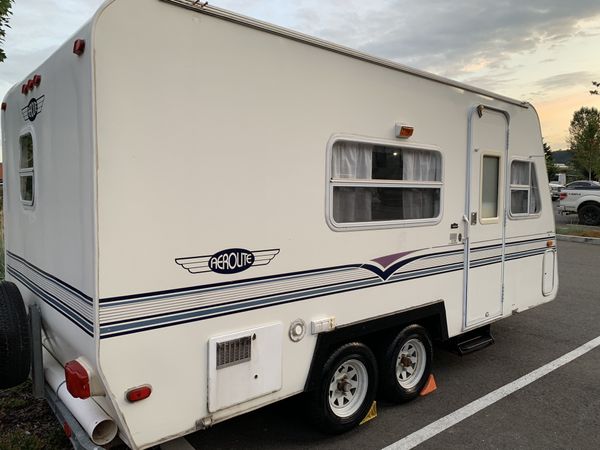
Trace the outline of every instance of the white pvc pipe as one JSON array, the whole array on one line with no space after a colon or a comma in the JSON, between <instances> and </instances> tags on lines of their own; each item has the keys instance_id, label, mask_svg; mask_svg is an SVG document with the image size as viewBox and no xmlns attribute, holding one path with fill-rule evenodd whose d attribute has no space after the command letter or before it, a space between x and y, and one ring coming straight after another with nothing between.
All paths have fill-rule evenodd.
<instances>
[{"instance_id":1,"label":"white pvc pipe","mask_svg":"<svg viewBox=\"0 0 600 450\"><path fill-rule=\"evenodd\" d=\"M88 434L93 442L98 445L105 445L109 443L116 437L118 429L115 423L91 398L85 399L74 398L68 391L66 385L64 372L64 368L59 365L54 358L45 351L44 365L45 369L45 376L48 383L63 403Z\"/></svg>"}]
</instances>

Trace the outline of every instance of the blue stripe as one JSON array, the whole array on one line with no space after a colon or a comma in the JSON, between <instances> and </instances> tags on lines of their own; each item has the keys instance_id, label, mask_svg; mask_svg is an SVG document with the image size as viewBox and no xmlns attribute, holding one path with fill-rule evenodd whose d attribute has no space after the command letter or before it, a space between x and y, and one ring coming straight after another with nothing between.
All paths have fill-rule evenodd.
<instances>
[{"instance_id":1,"label":"blue stripe","mask_svg":"<svg viewBox=\"0 0 600 450\"><path fill-rule=\"evenodd\" d=\"M214 306L209 306L183 312L169 313L157 317L140 319L131 319L127 322L121 322L117 325L101 326L101 338L109 338L159 328L180 324L252 310L303 300L367 288L384 284L388 284L440 274L464 270L464 262L460 262L442 266L401 273L392 276L387 282L379 279L370 279L359 282L341 283L332 287L325 287L313 288L293 293L286 293L254 299L249 301L244 300L230 304L222 304ZM505 260L513 260L543 254L547 248L525 251L514 254L509 258L507 254ZM476 262L478 267L494 264L501 262L501 256L482 259Z\"/></svg>"},{"instance_id":2,"label":"blue stripe","mask_svg":"<svg viewBox=\"0 0 600 450\"><path fill-rule=\"evenodd\" d=\"M92 298L86 295L82 292L72 286L52 275L46 272L34 265L28 261L13 253L7 250L7 255L23 264L53 284L57 284L69 291L76 296L82 300L90 304L93 304Z\"/></svg>"},{"instance_id":3,"label":"blue stripe","mask_svg":"<svg viewBox=\"0 0 600 450\"><path fill-rule=\"evenodd\" d=\"M26 286L30 290L51 307L64 316L89 335L93 337L93 323L85 318L79 313L63 303L57 298L36 284L23 274L16 269L9 265L7 265L7 272Z\"/></svg>"}]
</instances>

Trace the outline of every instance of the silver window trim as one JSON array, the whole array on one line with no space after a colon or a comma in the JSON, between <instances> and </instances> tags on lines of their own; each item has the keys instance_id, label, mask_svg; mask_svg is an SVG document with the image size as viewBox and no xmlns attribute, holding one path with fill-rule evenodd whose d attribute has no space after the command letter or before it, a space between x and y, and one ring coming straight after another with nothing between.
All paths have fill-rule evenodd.
<instances>
[{"instance_id":1,"label":"silver window trim","mask_svg":"<svg viewBox=\"0 0 600 450\"><path fill-rule=\"evenodd\" d=\"M437 225L442 221L444 210L444 197L445 161L444 154L438 146L413 142L401 142L393 140L342 133L336 133L331 136L327 144L326 152L325 177L326 188L325 201L325 216L327 225L334 231L347 231L372 230L429 226ZM346 141L358 143L400 148L404 148L437 152L441 159L441 181L429 182L390 180L367 180L361 181L335 178L331 177L332 169L332 161L333 145L339 141ZM333 188L336 186L362 187L424 188L440 190L440 202L438 214L435 218L385 221L351 222L337 223L333 217Z\"/></svg>"},{"instance_id":2,"label":"silver window trim","mask_svg":"<svg viewBox=\"0 0 600 450\"><path fill-rule=\"evenodd\" d=\"M37 142L35 133L32 126L26 126L20 131L18 139L18 149L17 164L19 176L18 179L18 186L19 198L25 209L33 209L35 205L36 195L36 187L35 172L37 157ZM32 140L33 165L31 167L21 168L22 149L21 144L21 140L25 135L30 135ZM21 181L23 177L32 177L32 197L31 201L25 200L23 199L21 187Z\"/></svg>"},{"instance_id":3,"label":"silver window trim","mask_svg":"<svg viewBox=\"0 0 600 450\"><path fill-rule=\"evenodd\" d=\"M517 191L524 190L528 191L528 198L527 207L529 212L530 203L531 189L530 187L533 180L532 176L535 162L525 157L515 157L511 158L509 168L511 172L508 177L509 181L508 215L511 220L523 220L539 218L542 213L542 199L540 194L539 211L536 213L512 213L512 190ZM519 161L529 163L530 171L529 173L530 185L519 185L510 183L512 172L512 165L514 161ZM538 191L540 191L540 186L538 181ZM538 179L536 175L536 183Z\"/></svg>"}]
</instances>

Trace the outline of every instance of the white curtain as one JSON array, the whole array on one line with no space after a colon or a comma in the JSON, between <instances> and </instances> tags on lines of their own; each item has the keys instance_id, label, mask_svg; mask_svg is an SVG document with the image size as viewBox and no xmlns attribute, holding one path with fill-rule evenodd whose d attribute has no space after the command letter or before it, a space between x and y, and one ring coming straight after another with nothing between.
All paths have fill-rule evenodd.
<instances>
[{"instance_id":1,"label":"white curtain","mask_svg":"<svg viewBox=\"0 0 600 450\"><path fill-rule=\"evenodd\" d=\"M353 142L342 142L335 143L333 150L332 173L333 178L346 179L372 179L372 145ZM369 189L353 187L334 187L333 204L333 212L334 220L339 223L352 222L364 222L372 220L372 191Z\"/></svg>"},{"instance_id":2,"label":"white curtain","mask_svg":"<svg viewBox=\"0 0 600 450\"><path fill-rule=\"evenodd\" d=\"M402 149L403 175L403 180L408 181L441 181L441 158L438 152L418 150Z\"/></svg>"},{"instance_id":3,"label":"white curtain","mask_svg":"<svg viewBox=\"0 0 600 450\"><path fill-rule=\"evenodd\" d=\"M403 180L408 181L441 181L441 158L438 153L429 151L404 149L402 151L403 173ZM404 188L402 196L403 219L410 219L431 218L437 216L439 211L439 200L438 189L428 189L424 188L412 189Z\"/></svg>"},{"instance_id":4,"label":"white curtain","mask_svg":"<svg viewBox=\"0 0 600 450\"><path fill-rule=\"evenodd\" d=\"M372 173L372 145L364 144L353 142L342 142L335 143L333 150L333 170L332 172L333 178L366 179L371 179Z\"/></svg>"},{"instance_id":5,"label":"white curtain","mask_svg":"<svg viewBox=\"0 0 600 450\"><path fill-rule=\"evenodd\" d=\"M540 210L540 204L539 189L537 184L537 180L535 172L535 168L532 164L531 179L531 184L529 204L529 214L537 214Z\"/></svg>"},{"instance_id":6,"label":"white curtain","mask_svg":"<svg viewBox=\"0 0 600 450\"><path fill-rule=\"evenodd\" d=\"M523 161L513 161L511 167L511 184L516 185L530 185L529 173L530 175L530 163Z\"/></svg>"}]
</instances>

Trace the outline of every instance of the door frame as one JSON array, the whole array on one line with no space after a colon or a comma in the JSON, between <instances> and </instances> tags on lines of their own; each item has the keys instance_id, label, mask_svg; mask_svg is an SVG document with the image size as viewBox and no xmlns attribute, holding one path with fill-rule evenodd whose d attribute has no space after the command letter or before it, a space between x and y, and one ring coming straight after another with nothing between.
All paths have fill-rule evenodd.
<instances>
[{"instance_id":1,"label":"door frame","mask_svg":"<svg viewBox=\"0 0 600 450\"><path fill-rule=\"evenodd\" d=\"M471 107L468 114L467 131L467 144L465 202L465 207L462 219L464 228L464 256L463 279L463 310L462 331L472 329L493 321L502 316L504 307L504 283L506 238L506 228L509 205L509 164L509 144L510 114L506 110L482 104ZM501 221L502 226L501 247L501 289L500 314L475 322L468 323L468 296L471 246L471 221L470 217L472 210L471 199L472 187L472 161L474 152L473 143L473 119L477 113L477 118L481 118L486 111L499 114L505 119L505 145L503 150L504 158L504 206Z\"/></svg>"}]
</instances>

